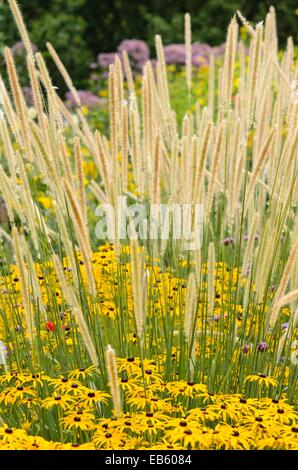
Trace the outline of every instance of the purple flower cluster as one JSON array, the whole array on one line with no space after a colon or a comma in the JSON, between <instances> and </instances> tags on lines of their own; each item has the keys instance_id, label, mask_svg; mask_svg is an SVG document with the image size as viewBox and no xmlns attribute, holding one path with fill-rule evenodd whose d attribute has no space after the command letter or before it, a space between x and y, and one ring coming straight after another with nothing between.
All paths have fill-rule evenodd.
<instances>
[{"instance_id":1,"label":"purple flower cluster","mask_svg":"<svg viewBox=\"0 0 298 470\"><path fill-rule=\"evenodd\" d=\"M18 42L14 44L11 48L11 52L14 57L23 55L25 52L25 46L23 42L24 41L18 41ZM31 44L32 51L33 53L37 52L38 49L36 45L32 43Z\"/></svg>"},{"instance_id":2,"label":"purple flower cluster","mask_svg":"<svg viewBox=\"0 0 298 470\"><path fill-rule=\"evenodd\" d=\"M81 102L81 106L85 106L91 109L102 106L104 104L105 100L93 94L92 92L84 90L78 90L77 92ZM75 98L72 93L71 91L68 91L65 96L68 103L73 109L77 106Z\"/></svg>"},{"instance_id":3,"label":"purple flower cluster","mask_svg":"<svg viewBox=\"0 0 298 470\"><path fill-rule=\"evenodd\" d=\"M167 64L185 65L186 60L186 53L184 44L171 44L164 47L165 60ZM192 46L192 65L197 67L203 65L208 64L209 57L212 52L212 47L206 44L194 43Z\"/></svg>"},{"instance_id":4,"label":"purple flower cluster","mask_svg":"<svg viewBox=\"0 0 298 470\"><path fill-rule=\"evenodd\" d=\"M34 101L32 89L32 88L27 86L22 88L23 95L28 106L30 107L34 105Z\"/></svg>"},{"instance_id":5,"label":"purple flower cluster","mask_svg":"<svg viewBox=\"0 0 298 470\"><path fill-rule=\"evenodd\" d=\"M112 64L114 63L115 59L118 54L116 52L112 52L110 53L100 53L97 57L98 65L103 68L107 68Z\"/></svg>"},{"instance_id":6,"label":"purple flower cluster","mask_svg":"<svg viewBox=\"0 0 298 470\"><path fill-rule=\"evenodd\" d=\"M123 52L126 52L129 57L132 66L137 70L141 70L145 64L149 59L149 49L147 45L144 41L135 39L126 39L121 42L117 48L117 52L104 53L100 53L97 57L97 61L99 66L103 68L108 68L114 62L117 55L122 62ZM91 68L94 68L94 64L91 64Z\"/></svg>"},{"instance_id":7,"label":"purple flower cluster","mask_svg":"<svg viewBox=\"0 0 298 470\"><path fill-rule=\"evenodd\" d=\"M98 65L103 68L108 68L114 61L117 54L121 61L122 59L122 55L125 50L131 61L132 66L137 70L141 70L150 57L149 49L147 45L144 41L135 39L126 39L121 42L117 49L117 52L104 53L100 53L97 58ZM192 65L198 67L208 64L210 55L212 54L216 57L224 53L225 43L217 47L212 47L204 43L194 43L192 46ZM185 45L173 43L165 46L164 47L165 60L167 64L184 65L186 60ZM91 64L91 68L95 69L95 64Z\"/></svg>"},{"instance_id":8,"label":"purple flower cluster","mask_svg":"<svg viewBox=\"0 0 298 470\"><path fill-rule=\"evenodd\" d=\"M233 237L227 237L222 241L223 245L228 246L234 244L235 240L235 238Z\"/></svg>"},{"instance_id":9,"label":"purple flower cluster","mask_svg":"<svg viewBox=\"0 0 298 470\"><path fill-rule=\"evenodd\" d=\"M267 350L268 346L268 344L264 341L262 341L258 343L257 346L257 350L260 352L265 352Z\"/></svg>"},{"instance_id":10,"label":"purple flower cluster","mask_svg":"<svg viewBox=\"0 0 298 470\"><path fill-rule=\"evenodd\" d=\"M257 351L262 353L268 350L268 345L266 341L260 341L262 342L258 342L256 346ZM248 344L243 345L242 349L243 353L247 354L251 349L252 349L253 345L252 343Z\"/></svg>"},{"instance_id":11,"label":"purple flower cluster","mask_svg":"<svg viewBox=\"0 0 298 470\"><path fill-rule=\"evenodd\" d=\"M123 52L126 52L129 57L132 61L134 66L138 69L141 70L145 64L149 59L149 49L147 45L144 41L140 40L132 39L126 39L121 42L117 49L118 53L122 57Z\"/></svg>"},{"instance_id":12,"label":"purple flower cluster","mask_svg":"<svg viewBox=\"0 0 298 470\"><path fill-rule=\"evenodd\" d=\"M179 65L181 64L185 64L186 57L185 50L185 46L182 44L171 44L166 46L165 45L164 50L165 60L167 64L175 64Z\"/></svg>"},{"instance_id":13,"label":"purple flower cluster","mask_svg":"<svg viewBox=\"0 0 298 470\"><path fill-rule=\"evenodd\" d=\"M194 43L192 46L192 65L198 67L202 65L206 65L208 64L210 55L212 55L216 56L220 55L216 49L217 48L213 48L209 45L204 43ZM224 46L223 49L224 51Z\"/></svg>"}]
</instances>

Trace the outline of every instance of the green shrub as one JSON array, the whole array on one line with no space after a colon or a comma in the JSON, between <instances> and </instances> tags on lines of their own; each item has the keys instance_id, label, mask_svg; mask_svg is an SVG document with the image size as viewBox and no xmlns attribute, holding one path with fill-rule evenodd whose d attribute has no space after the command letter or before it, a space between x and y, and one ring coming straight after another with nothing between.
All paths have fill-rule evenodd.
<instances>
[{"instance_id":1,"label":"green shrub","mask_svg":"<svg viewBox=\"0 0 298 470\"><path fill-rule=\"evenodd\" d=\"M231 0L224 2L217 0L165 0L108 0L19 0L33 42L37 44L41 51L45 51L45 40L53 43L65 64L70 71L76 85L80 88L86 86L86 80L90 72L89 63L94 60L99 52L113 51L123 39L130 38L147 40L153 54L155 33L161 34L165 44L179 42L183 42L183 18L186 11L192 14L193 40L217 45L224 41L227 23L236 10L240 9L249 20L255 22L264 18L271 4L276 7L278 19L279 35L283 43L290 34L297 40L296 28L297 18L295 12L297 5L296 0L269 0L257 1ZM0 0L0 49L4 44L13 45L18 39L18 35L6 0ZM57 84L64 92L65 88L53 64L49 61L51 72Z\"/></svg>"}]
</instances>

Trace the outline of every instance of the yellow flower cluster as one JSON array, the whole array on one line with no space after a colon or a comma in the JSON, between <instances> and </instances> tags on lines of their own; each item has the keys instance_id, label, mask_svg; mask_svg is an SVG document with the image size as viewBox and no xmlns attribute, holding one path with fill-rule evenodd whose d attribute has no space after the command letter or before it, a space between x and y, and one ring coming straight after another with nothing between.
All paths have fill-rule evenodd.
<instances>
[{"instance_id":1,"label":"yellow flower cluster","mask_svg":"<svg viewBox=\"0 0 298 470\"><path fill-rule=\"evenodd\" d=\"M119 382L122 391L123 409L121 416L109 416L105 409L110 399L109 393L91 387L96 372L92 366L86 369L77 369L53 379L43 374L6 373L0 377L0 415L5 419L0 428L0 449L176 449L298 449L298 415L285 399L255 398L246 398L239 394L217 394L209 392L205 385L181 380L175 381L163 382L154 361L147 361L143 363L137 358L130 357L118 360ZM46 439L47 431L39 425L42 416L47 418L47 423L56 433L56 439ZM19 411L12 420L10 413L13 407Z\"/></svg>"},{"instance_id":2,"label":"yellow flower cluster","mask_svg":"<svg viewBox=\"0 0 298 470\"><path fill-rule=\"evenodd\" d=\"M114 319L119 314L115 300L120 293L123 286L119 285L119 278L122 277L123 282L126 286L128 298L128 311L132 313L131 270L131 266L128 258L129 254L129 247L121 246L121 256L127 259L121 264L117 259L113 245L105 245L99 247L98 251L92 255L92 261L93 271L97 286L98 309L101 315ZM150 274L148 281L155 315L161 316L167 311L172 315L181 316L181 307L185 302L185 296L186 282L184 277L178 276L171 272L161 270L158 259L149 260L146 269ZM246 283L240 279L240 270L236 268L230 271L224 263L218 262L215 266L216 279L214 289L216 297L214 316L221 315L225 318L230 308L231 300L231 293L235 292L237 284ZM14 308L22 315L23 307L21 299L20 277L16 266L11 264L9 275L0 277L0 300L3 308L10 309ZM53 264L49 262L43 265L36 263L35 268L41 291L44 305L51 307L52 300L49 296L49 287L55 286L55 293L56 301L60 306L63 301L63 294L58 283ZM207 300L207 266L203 266L202 271L201 299L200 303L202 310ZM69 280L73 280L68 258L64 258L64 269ZM86 275L82 258L78 252L78 260L81 270L82 281L86 282ZM243 309L240 303L234 306L236 314L240 315ZM180 264L183 270L185 261L181 260Z\"/></svg>"},{"instance_id":3,"label":"yellow flower cluster","mask_svg":"<svg viewBox=\"0 0 298 470\"><path fill-rule=\"evenodd\" d=\"M90 319L92 333L102 335L104 345L114 341L115 331L121 330L118 350L125 351L117 361L123 413L118 417L113 411L113 401L109 393L105 368L86 367L91 361L83 353L79 327L72 315L71 306L66 304L52 262L34 265L45 311L35 324L38 351L33 347L29 354L31 359L26 363L29 339L25 324L19 275L16 266L10 266L10 272L0 279L0 311L7 313L0 316L0 338L7 349L6 360L0 367L0 448L15 449L219 449L297 449L297 413L282 393L282 385L290 381L288 366L281 364L278 370L270 371L262 359L269 346L265 343L243 346L238 338L239 343L224 367L235 370L227 388L224 375L215 378L213 364L224 343L223 330L227 331L231 322L239 337L258 331L257 316L243 319L243 303L232 302L236 290L246 286L246 280L240 278L239 268L229 269L223 261L214 264L214 309L208 310L208 266L203 262L200 277L197 328L198 339L195 344L193 361L206 360L199 371L189 369L190 365L184 360L186 353L183 331L187 284L183 271L186 262L181 260L176 272L162 269L158 259L144 260L147 273L149 304L147 314L151 327L145 333L143 353L141 357L134 321L130 253L129 247L123 247L118 258L112 245L100 246L91 258L97 291L96 299L85 298L92 315ZM75 280L67 258L63 260L64 271L70 285ZM173 335L170 351L165 352L168 330L162 328L166 321ZM83 284L87 281L82 258L78 252L77 259ZM256 354L261 356L257 370L250 368L250 361Z\"/></svg>"}]
</instances>

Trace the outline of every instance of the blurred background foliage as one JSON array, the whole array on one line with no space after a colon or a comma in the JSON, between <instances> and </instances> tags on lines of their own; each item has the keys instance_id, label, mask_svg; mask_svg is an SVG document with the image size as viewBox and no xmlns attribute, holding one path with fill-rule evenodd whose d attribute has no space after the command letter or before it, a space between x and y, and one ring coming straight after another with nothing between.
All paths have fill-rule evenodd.
<instances>
[{"instance_id":1,"label":"blurred background foliage","mask_svg":"<svg viewBox=\"0 0 298 470\"><path fill-rule=\"evenodd\" d=\"M297 41L297 0L270 0L266 1L248 0L151 0L145 1L131 0L21 0L19 2L33 43L47 56L45 42L49 41L53 44L70 72L76 86L80 88L86 86L90 71L89 64L95 60L99 52L107 52L115 50L120 42L124 39L136 38L145 40L153 53L155 33L161 34L164 44L183 42L184 30L184 13L188 11L192 16L193 41L206 42L213 46L219 45L224 40L228 23L237 8L251 21L255 22L264 19L270 5L274 5L277 11L279 35L283 43L290 34ZM11 46L20 39L6 0L0 0L0 53L5 45ZM64 92L64 86L54 65L48 61L54 81Z\"/></svg>"}]
</instances>

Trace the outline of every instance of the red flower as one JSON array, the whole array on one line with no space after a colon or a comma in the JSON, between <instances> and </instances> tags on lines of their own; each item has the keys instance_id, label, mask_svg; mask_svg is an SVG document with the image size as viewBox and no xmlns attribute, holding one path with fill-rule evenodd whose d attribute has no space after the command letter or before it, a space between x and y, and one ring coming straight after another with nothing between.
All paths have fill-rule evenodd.
<instances>
[{"instance_id":1,"label":"red flower","mask_svg":"<svg viewBox=\"0 0 298 470\"><path fill-rule=\"evenodd\" d=\"M49 332L50 331L54 331L56 328L53 322L49 321L46 323L46 326Z\"/></svg>"}]
</instances>

